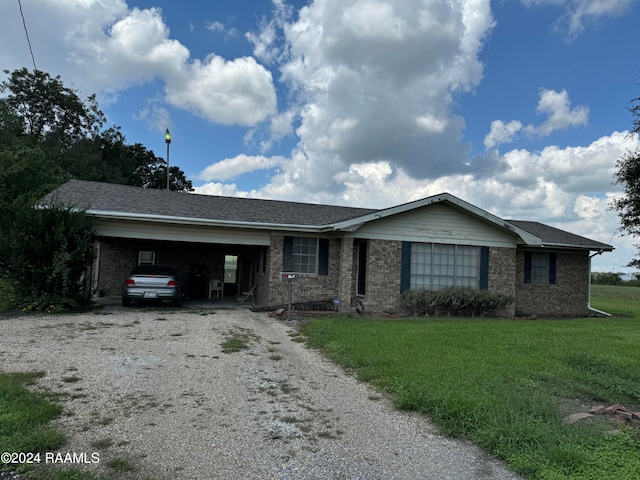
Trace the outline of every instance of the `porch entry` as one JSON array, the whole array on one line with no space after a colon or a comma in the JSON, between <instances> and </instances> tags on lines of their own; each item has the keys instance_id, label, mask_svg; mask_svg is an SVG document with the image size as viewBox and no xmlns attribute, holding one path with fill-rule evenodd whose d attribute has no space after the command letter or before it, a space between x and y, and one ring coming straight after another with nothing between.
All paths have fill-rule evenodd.
<instances>
[{"instance_id":1,"label":"porch entry","mask_svg":"<svg viewBox=\"0 0 640 480\"><path fill-rule=\"evenodd\" d=\"M238 285L238 255L225 255L224 258L223 292L223 294L232 295L237 295L239 290Z\"/></svg>"}]
</instances>

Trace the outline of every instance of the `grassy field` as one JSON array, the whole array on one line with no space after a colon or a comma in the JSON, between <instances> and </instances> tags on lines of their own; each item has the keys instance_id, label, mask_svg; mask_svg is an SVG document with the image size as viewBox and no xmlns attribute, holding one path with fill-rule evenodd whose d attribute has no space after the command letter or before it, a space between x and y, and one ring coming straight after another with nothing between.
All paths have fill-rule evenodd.
<instances>
[{"instance_id":1,"label":"grassy field","mask_svg":"<svg viewBox=\"0 0 640 480\"><path fill-rule=\"evenodd\" d=\"M604 319L546 320L526 321L482 319L425 319L381 320L344 317L316 320L301 327L310 345L319 348L338 363L354 371L359 378L390 394L399 408L426 413L447 435L470 439L508 462L515 471L530 479L619 480L640 478L640 437L638 429L624 428L616 435L607 433L618 427L600 419L571 425L563 424L562 419L570 413L585 412L592 406L619 403L640 411L640 301L622 297L638 294L631 286L593 291L592 306L619 316Z\"/></svg>"}]
</instances>

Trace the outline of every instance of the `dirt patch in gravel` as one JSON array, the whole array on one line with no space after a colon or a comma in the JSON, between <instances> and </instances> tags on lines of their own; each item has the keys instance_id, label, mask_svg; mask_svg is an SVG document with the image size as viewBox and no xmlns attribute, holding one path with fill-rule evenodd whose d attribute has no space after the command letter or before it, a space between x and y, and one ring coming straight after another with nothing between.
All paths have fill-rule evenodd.
<instances>
[{"instance_id":1,"label":"dirt patch in gravel","mask_svg":"<svg viewBox=\"0 0 640 480\"><path fill-rule=\"evenodd\" d=\"M56 422L71 440L60 452L99 454L100 463L82 466L116 479L320 479L335 478L396 479L518 479L502 464L469 443L442 438L424 416L395 411L387 400L343 371L306 346L294 325L248 310L114 309L95 313L47 317L17 317L0 319L0 369L6 371L45 371L35 388L57 393L66 413Z\"/></svg>"}]
</instances>

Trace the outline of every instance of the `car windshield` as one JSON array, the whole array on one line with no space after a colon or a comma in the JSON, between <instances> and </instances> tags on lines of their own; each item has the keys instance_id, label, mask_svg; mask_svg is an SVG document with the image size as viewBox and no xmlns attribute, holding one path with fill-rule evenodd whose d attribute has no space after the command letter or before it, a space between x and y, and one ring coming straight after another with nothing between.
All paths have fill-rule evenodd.
<instances>
[{"instance_id":1,"label":"car windshield","mask_svg":"<svg viewBox=\"0 0 640 480\"><path fill-rule=\"evenodd\" d=\"M137 275L157 275L172 276L176 276L176 272L174 268L166 266L152 265L143 265L135 268L131 273L132 276Z\"/></svg>"}]
</instances>

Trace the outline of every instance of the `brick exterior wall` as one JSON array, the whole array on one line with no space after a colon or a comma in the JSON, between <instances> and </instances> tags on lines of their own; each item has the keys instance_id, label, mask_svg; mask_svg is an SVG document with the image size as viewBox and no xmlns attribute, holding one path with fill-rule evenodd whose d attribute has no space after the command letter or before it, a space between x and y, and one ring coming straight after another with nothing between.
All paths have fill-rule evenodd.
<instances>
[{"instance_id":1,"label":"brick exterior wall","mask_svg":"<svg viewBox=\"0 0 640 480\"><path fill-rule=\"evenodd\" d=\"M224 291L228 295L234 295L256 285L256 304L261 305L287 304L288 300L287 283L281 280L284 234L272 233L270 247L247 247L232 245L214 245L191 243L153 241L100 237L99 271L97 285L100 295L121 295L123 280L137 263L137 253L140 249L157 251L158 263L175 266L185 282L185 295L190 296L194 293L206 295L202 292L195 292L194 284L204 282L208 293L208 279L223 278L225 254L239 255L242 261L241 284L234 292ZM292 285L292 301L299 302L340 298L340 311L351 311L360 301L368 313L401 312L400 275L401 241L368 240L365 295L356 297L357 247L353 239L332 238L329 242L329 264L328 275L312 275L295 280ZM502 316L574 317L587 316L588 310L589 253L579 251L557 251L557 283L552 285L524 284L524 251L519 249L491 247L489 257L489 290L515 297L514 303L498 314ZM196 278L193 273L194 265L203 265L206 278Z\"/></svg>"},{"instance_id":2,"label":"brick exterior wall","mask_svg":"<svg viewBox=\"0 0 640 480\"><path fill-rule=\"evenodd\" d=\"M515 301L516 293L514 281L516 273L516 249L512 248L491 247L489 253L488 291L507 295L515 300L503 310L496 312L496 316L513 317L515 314Z\"/></svg>"},{"instance_id":3,"label":"brick exterior wall","mask_svg":"<svg viewBox=\"0 0 640 480\"><path fill-rule=\"evenodd\" d=\"M519 250L516 254L516 299L515 312L516 316L557 317L582 317L588 315L589 275L589 252L569 251L556 251L556 285L524 284L524 251Z\"/></svg>"},{"instance_id":4,"label":"brick exterior wall","mask_svg":"<svg viewBox=\"0 0 640 480\"><path fill-rule=\"evenodd\" d=\"M362 303L366 312L380 312L395 313L401 311L400 277L401 257L401 242L384 240L369 240L367 250L367 265L365 289L365 295L357 297ZM353 281L355 293L355 277Z\"/></svg>"},{"instance_id":5,"label":"brick exterior wall","mask_svg":"<svg viewBox=\"0 0 640 480\"><path fill-rule=\"evenodd\" d=\"M329 256L328 275L310 275L299 278L292 282L292 302L301 302L339 298L340 257L341 243L340 238L329 239ZM284 234L273 233L271 239L268 274L269 284L267 301L262 300L262 304L276 305L288 303L288 292L287 282L282 281L280 274L283 270L283 254Z\"/></svg>"},{"instance_id":6,"label":"brick exterior wall","mask_svg":"<svg viewBox=\"0 0 640 480\"><path fill-rule=\"evenodd\" d=\"M365 311L371 313L396 313L402 311L400 288L401 242L385 240L368 240L365 295L356 295L357 255L357 246L352 238L330 240L329 259L330 267L328 276L311 276L294 281L292 289L293 302L300 301L317 300L337 296L341 301L339 310L347 312L355 310L357 302L361 303ZM516 273L516 250L512 248L491 248L489 264L489 290L508 295L515 299L516 294L514 280ZM270 276L270 304L287 303L286 283L280 280L282 264L283 235L272 235L269 269L273 272ZM515 316L515 301L503 311L497 313L501 316Z\"/></svg>"},{"instance_id":7,"label":"brick exterior wall","mask_svg":"<svg viewBox=\"0 0 640 480\"><path fill-rule=\"evenodd\" d=\"M339 310L348 312L354 309L357 300L361 301L366 311L373 312L397 312L401 309L400 286L400 263L401 241L369 240L367 250L367 270L365 290L367 295L355 296L357 255L356 246L351 238L340 239L336 238L329 241L329 275L315 275L300 278L292 282L292 302L299 302L336 298L340 298ZM272 234L269 271L269 303L274 305L288 302L287 282L282 282L279 275L282 270L284 235Z\"/></svg>"},{"instance_id":8,"label":"brick exterior wall","mask_svg":"<svg viewBox=\"0 0 640 480\"><path fill-rule=\"evenodd\" d=\"M353 307L355 307L355 272L357 249L352 238L343 238L340 243L339 288L339 297L340 301L339 310L347 312Z\"/></svg>"}]
</instances>

